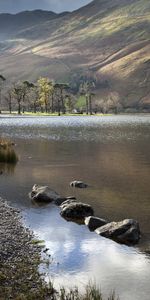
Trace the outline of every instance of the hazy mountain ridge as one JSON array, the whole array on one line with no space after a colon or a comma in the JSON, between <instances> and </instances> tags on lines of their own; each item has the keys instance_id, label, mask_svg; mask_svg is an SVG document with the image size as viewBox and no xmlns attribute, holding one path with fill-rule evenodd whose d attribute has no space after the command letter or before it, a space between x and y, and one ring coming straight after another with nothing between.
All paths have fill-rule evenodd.
<instances>
[{"instance_id":1,"label":"hazy mountain ridge","mask_svg":"<svg viewBox=\"0 0 150 300\"><path fill-rule=\"evenodd\" d=\"M145 103L145 108L150 102L150 86L149 82L150 68L150 0L96 0L88 5L72 13L60 15L50 13L51 17L44 12L46 15L45 20L42 16L40 23L36 21L21 28L20 26L12 32L9 39L3 39L0 45L0 67L5 76L11 78L28 78L34 80L40 75L48 76L51 78L67 80L75 74L79 74L87 72L98 78L97 90L100 97L106 99L110 97L117 97L127 107L137 102ZM2 23L0 14L0 25ZM109 83L105 86L103 82ZM20 63L16 66L16 61Z\"/></svg>"}]
</instances>

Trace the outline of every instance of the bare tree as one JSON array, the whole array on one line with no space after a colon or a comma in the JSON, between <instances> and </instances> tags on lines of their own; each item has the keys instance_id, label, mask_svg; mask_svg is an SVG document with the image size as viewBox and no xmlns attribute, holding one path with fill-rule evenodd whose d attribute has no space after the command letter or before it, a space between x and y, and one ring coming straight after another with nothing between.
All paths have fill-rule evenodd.
<instances>
[{"instance_id":1,"label":"bare tree","mask_svg":"<svg viewBox=\"0 0 150 300\"><path fill-rule=\"evenodd\" d=\"M64 91L69 89L69 85L65 83L56 83L54 86L54 88L56 92L57 104L57 109L59 117L60 115L61 109L63 113L65 113L65 109L64 96Z\"/></svg>"},{"instance_id":2,"label":"bare tree","mask_svg":"<svg viewBox=\"0 0 150 300\"><path fill-rule=\"evenodd\" d=\"M71 113L73 111L75 104L75 97L71 94L67 94L65 97L65 106L68 112Z\"/></svg>"},{"instance_id":3,"label":"bare tree","mask_svg":"<svg viewBox=\"0 0 150 300\"><path fill-rule=\"evenodd\" d=\"M34 84L28 81L23 81L22 84L22 111L24 114L25 110L25 109L27 102L28 99L27 98L30 91L30 89L34 87Z\"/></svg>"},{"instance_id":4,"label":"bare tree","mask_svg":"<svg viewBox=\"0 0 150 300\"><path fill-rule=\"evenodd\" d=\"M23 93L22 84L20 83L16 84L14 84L13 90L13 94L17 102L18 108L18 113L20 116L21 112L22 105Z\"/></svg>"},{"instance_id":5,"label":"bare tree","mask_svg":"<svg viewBox=\"0 0 150 300\"><path fill-rule=\"evenodd\" d=\"M94 96L93 90L95 89L95 85L94 81L84 81L80 86L80 94L85 96L86 102L86 114L88 115L90 111L91 116L92 114L92 96Z\"/></svg>"},{"instance_id":6,"label":"bare tree","mask_svg":"<svg viewBox=\"0 0 150 300\"><path fill-rule=\"evenodd\" d=\"M3 85L6 80L6 78L2 75L0 73L0 114L1 112L1 107L2 95L2 91Z\"/></svg>"},{"instance_id":7,"label":"bare tree","mask_svg":"<svg viewBox=\"0 0 150 300\"><path fill-rule=\"evenodd\" d=\"M6 95L5 96L5 100L7 104L9 111L10 115L12 113L12 109L13 99L13 92L12 88L9 88L7 91Z\"/></svg>"}]
</instances>

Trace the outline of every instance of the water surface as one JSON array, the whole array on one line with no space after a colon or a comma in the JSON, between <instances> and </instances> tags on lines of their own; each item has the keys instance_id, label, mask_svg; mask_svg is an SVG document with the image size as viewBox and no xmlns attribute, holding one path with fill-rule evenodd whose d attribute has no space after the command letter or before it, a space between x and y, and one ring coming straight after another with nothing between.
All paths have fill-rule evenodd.
<instances>
[{"instance_id":1,"label":"water surface","mask_svg":"<svg viewBox=\"0 0 150 300\"><path fill-rule=\"evenodd\" d=\"M49 249L48 253L54 259L49 268L49 272L52 277L56 286L61 285L72 286L76 285L83 286L90 280L96 281L105 293L115 289L122 300L149 300L150 289L149 285L150 271L150 262L149 258L150 248L150 186L149 182L150 174L150 116L146 115L136 116L82 117L0 117L0 136L8 137L14 140L16 144L16 150L20 159L15 169L6 170L0 178L0 192L3 197L9 200L11 204L22 209L26 224L31 227L39 238L46 241L46 245ZM28 194L34 183L48 185L64 196L75 195L77 199L92 205L96 215L111 220L118 221L125 218L134 218L139 221L142 232L142 238L140 244L136 247L129 247L118 244L112 241L98 236L94 233L90 233L87 228L62 219L59 214L59 209L51 204L41 207L33 205L28 198ZM90 186L85 190L77 190L70 187L69 182L76 179L86 181Z\"/></svg>"}]
</instances>

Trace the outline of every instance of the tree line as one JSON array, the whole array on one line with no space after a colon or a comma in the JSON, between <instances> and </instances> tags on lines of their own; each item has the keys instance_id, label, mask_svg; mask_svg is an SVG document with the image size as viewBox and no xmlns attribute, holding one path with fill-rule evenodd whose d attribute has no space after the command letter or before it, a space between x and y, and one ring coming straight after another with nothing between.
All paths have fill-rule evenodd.
<instances>
[{"instance_id":1,"label":"tree line","mask_svg":"<svg viewBox=\"0 0 150 300\"><path fill-rule=\"evenodd\" d=\"M143 97L137 98L135 102L130 104L123 98L122 100L117 92L111 90L109 84L106 80L99 82L97 79L90 75L76 74L70 79L70 83L56 82L46 77L40 77L35 83L28 81L21 81L10 84L6 78L0 73L0 111L9 111L10 114L17 111L19 115L28 112L37 113L39 112L44 113L57 114L59 115L67 113L84 113L89 114L104 113L102 114L125 112L132 109L140 112L144 110L148 111L150 110L149 103L143 103ZM104 87L107 93L100 97L95 90L101 89L103 95Z\"/></svg>"},{"instance_id":2,"label":"tree line","mask_svg":"<svg viewBox=\"0 0 150 300\"><path fill-rule=\"evenodd\" d=\"M46 77L40 77L36 83L31 82L27 81L20 81L7 86L7 79L2 75L0 75L0 113L3 107L8 108L10 115L13 111L17 111L19 115L26 112L32 112L36 114L37 112L46 113L56 113L59 115L64 114L67 112L71 113L75 111L81 113L86 112L86 114L93 114L93 112L96 112L93 105L93 101L95 94L95 90L96 86L93 80L85 80L79 84L79 88L76 94L70 84L60 82L62 83L55 82ZM85 98L85 105L76 110L76 104L77 100L80 96Z\"/></svg>"}]
</instances>

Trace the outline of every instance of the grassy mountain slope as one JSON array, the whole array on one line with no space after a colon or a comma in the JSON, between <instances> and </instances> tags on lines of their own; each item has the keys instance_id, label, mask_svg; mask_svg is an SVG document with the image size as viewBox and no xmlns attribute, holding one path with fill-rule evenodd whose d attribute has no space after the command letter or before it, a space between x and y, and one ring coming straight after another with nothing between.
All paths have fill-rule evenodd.
<instances>
[{"instance_id":1,"label":"grassy mountain slope","mask_svg":"<svg viewBox=\"0 0 150 300\"><path fill-rule=\"evenodd\" d=\"M126 107L138 104L146 108L150 103L150 85L149 81L150 69L150 0L94 0L88 5L72 13L57 15L39 22L28 23L28 27L15 27L8 37L1 39L0 46L0 72L12 80L16 78L29 79L33 80L42 75L61 80L67 80L71 77L86 73L97 78L97 89L98 99L102 98L106 100L113 97L118 99Z\"/></svg>"}]
</instances>

